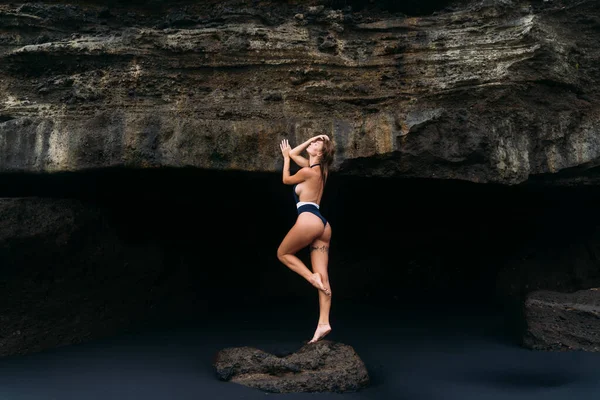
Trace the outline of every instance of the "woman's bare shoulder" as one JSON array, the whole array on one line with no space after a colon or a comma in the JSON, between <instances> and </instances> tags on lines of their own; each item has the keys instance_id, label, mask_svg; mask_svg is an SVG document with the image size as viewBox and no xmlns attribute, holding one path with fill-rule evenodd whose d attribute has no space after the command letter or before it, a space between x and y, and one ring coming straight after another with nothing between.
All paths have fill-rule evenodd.
<instances>
[{"instance_id":1,"label":"woman's bare shoulder","mask_svg":"<svg viewBox=\"0 0 600 400\"><path fill-rule=\"evenodd\" d=\"M315 168L305 167L301 168L305 170L306 170L306 174L309 176L313 177L317 177L320 176L320 172L314 169Z\"/></svg>"}]
</instances>

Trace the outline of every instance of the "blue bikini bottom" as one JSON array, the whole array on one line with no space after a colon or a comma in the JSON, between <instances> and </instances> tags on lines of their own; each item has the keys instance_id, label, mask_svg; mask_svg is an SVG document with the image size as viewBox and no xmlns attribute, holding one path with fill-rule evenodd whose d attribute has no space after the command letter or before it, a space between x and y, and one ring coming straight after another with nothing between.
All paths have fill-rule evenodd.
<instances>
[{"instance_id":1,"label":"blue bikini bottom","mask_svg":"<svg viewBox=\"0 0 600 400\"><path fill-rule=\"evenodd\" d=\"M319 210L319 208L312 204L304 204L297 208L298 214L299 215L304 212L309 212L315 215L321 219L324 224L325 227L327 223L327 221L321 214Z\"/></svg>"}]
</instances>

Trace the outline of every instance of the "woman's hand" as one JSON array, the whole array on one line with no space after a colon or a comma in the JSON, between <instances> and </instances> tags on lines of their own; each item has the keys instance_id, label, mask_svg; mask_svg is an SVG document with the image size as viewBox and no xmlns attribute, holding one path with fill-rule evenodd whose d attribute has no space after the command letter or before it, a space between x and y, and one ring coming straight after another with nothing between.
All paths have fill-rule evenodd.
<instances>
[{"instance_id":1,"label":"woman's hand","mask_svg":"<svg viewBox=\"0 0 600 400\"><path fill-rule=\"evenodd\" d=\"M325 140L329 140L329 137L327 135L323 134L320 135L314 136L312 140L320 139Z\"/></svg>"},{"instance_id":2,"label":"woman's hand","mask_svg":"<svg viewBox=\"0 0 600 400\"><path fill-rule=\"evenodd\" d=\"M289 153L291 149L287 139L283 139L280 144L280 148L282 152L283 157L285 158L289 158Z\"/></svg>"}]
</instances>

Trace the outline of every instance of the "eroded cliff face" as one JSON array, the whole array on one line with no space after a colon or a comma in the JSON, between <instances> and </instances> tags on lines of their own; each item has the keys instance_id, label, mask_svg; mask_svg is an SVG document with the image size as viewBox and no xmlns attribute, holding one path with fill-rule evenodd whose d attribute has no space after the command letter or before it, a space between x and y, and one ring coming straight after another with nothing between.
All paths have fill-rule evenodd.
<instances>
[{"instance_id":1,"label":"eroded cliff face","mask_svg":"<svg viewBox=\"0 0 600 400\"><path fill-rule=\"evenodd\" d=\"M0 4L0 172L74 171L115 166L137 167L184 166L223 170L278 171L282 166L277 142L286 136L293 145L321 131L331 136L337 145L336 169L343 173L365 176L395 176L460 179L476 182L521 183L535 175L575 170L568 182L579 180L578 170L596 166L600 155L600 106L598 102L600 42L600 2L575 0L534 1L488 0L443 5L433 14L412 16L377 5L350 8L347 2L288 2L228 1L182 2L169 6L157 1L144 6L102 5L93 2Z\"/></svg>"}]
</instances>

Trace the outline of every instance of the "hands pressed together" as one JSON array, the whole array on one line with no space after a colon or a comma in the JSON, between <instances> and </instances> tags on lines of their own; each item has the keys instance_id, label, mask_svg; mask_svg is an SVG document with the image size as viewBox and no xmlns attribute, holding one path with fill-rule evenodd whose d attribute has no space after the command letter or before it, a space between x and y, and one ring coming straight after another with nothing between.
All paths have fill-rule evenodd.
<instances>
[{"instance_id":1,"label":"hands pressed together","mask_svg":"<svg viewBox=\"0 0 600 400\"><path fill-rule=\"evenodd\" d=\"M289 153L291 149L287 139L283 139L280 144L280 148L282 152L283 157L285 158L289 157Z\"/></svg>"}]
</instances>

